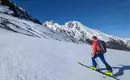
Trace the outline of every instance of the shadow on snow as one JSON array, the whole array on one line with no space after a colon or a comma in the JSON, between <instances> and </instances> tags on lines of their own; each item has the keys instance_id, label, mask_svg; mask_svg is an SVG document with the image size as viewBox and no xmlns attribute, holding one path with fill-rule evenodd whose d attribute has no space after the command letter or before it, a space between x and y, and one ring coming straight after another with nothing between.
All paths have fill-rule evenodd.
<instances>
[{"instance_id":1,"label":"shadow on snow","mask_svg":"<svg viewBox=\"0 0 130 80\"><path fill-rule=\"evenodd\" d=\"M121 65L121 67L111 67L114 69L118 69L118 72L113 75L116 77L123 75L124 75L124 71L126 70L130 70L130 65ZM106 70L106 68L100 68L100 70Z\"/></svg>"}]
</instances>

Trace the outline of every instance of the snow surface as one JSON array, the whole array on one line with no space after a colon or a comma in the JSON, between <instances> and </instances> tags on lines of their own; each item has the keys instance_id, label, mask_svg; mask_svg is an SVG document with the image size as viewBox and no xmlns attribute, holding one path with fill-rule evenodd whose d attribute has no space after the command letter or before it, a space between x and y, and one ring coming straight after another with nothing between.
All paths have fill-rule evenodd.
<instances>
[{"instance_id":1,"label":"snow surface","mask_svg":"<svg viewBox=\"0 0 130 80\"><path fill-rule=\"evenodd\" d=\"M25 34L31 36L39 37L42 38L53 39L61 41L66 41L71 42L75 40L76 42L76 40L62 33L61 35L60 33L48 28L49 27L45 27L41 25L34 23L33 22L22 19L17 18L6 14L0 13L0 27L7 29L8 28L12 30L13 31L15 31L19 33Z\"/></svg>"},{"instance_id":2,"label":"snow surface","mask_svg":"<svg viewBox=\"0 0 130 80\"><path fill-rule=\"evenodd\" d=\"M42 38L37 38L24 35L18 33L14 33L0 28L0 38L1 36L0 43L0 48L1 52L0 53L0 80L113 80L110 78L101 79L102 75L86 68L82 66L77 63L78 61L82 62L87 65L91 65L91 46L90 46L86 44L77 44L66 42L59 41ZM105 55L106 59L111 66L112 66L114 70L114 74L121 80L129 80L130 78L129 73L130 75L130 64L129 60L130 52L126 52L117 50L113 50L109 49L107 53ZM99 66L102 68L106 67L98 60Z\"/></svg>"},{"instance_id":3,"label":"snow surface","mask_svg":"<svg viewBox=\"0 0 130 80\"><path fill-rule=\"evenodd\" d=\"M0 5L0 13L4 13L11 14L14 12L10 10L8 6L4 6Z\"/></svg>"}]
</instances>

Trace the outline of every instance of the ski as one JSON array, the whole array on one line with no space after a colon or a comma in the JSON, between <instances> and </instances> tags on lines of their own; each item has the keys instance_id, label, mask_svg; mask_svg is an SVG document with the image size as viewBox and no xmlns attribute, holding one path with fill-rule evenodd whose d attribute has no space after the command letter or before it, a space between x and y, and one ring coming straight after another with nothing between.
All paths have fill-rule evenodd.
<instances>
[{"instance_id":1,"label":"ski","mask_svg":"<svg viewBox=\"0 0 130 80\"><path fill-rule=\"evenodd\" d=\"M101 71L98 68L97 70L93 70L93 71L95 71L104 75L113 78L114 80L121 80L117 78L115 76L111 76L106 74L107 74ZM84 63L78 62L78 64L82 65L83 66L90 69L90 67L86 65L83 64ZM92 69L91 69L92 70Z\"/></svg>"}]
</instances>

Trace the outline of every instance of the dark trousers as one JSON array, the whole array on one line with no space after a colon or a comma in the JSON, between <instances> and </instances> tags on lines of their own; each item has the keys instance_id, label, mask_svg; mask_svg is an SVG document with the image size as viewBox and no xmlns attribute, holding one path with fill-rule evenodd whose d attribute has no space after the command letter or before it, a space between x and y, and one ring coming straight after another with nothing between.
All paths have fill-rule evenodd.
<instances>
[{"instance_id":1,"label":"dark trousers","mask_svg":"<svg viewBox=\"0 0 130 80\"><path fill-rule=\"evenodd\" d=\"M92 57L92 63L94 67L97 67L97 64L95 59L98 57L100 58L100 59L105 65L108 71L112 72L112 68L111 67L106 61L104 57L104 55L98 54L97 53L95 57Z\"/></svg>"}]
</instances>

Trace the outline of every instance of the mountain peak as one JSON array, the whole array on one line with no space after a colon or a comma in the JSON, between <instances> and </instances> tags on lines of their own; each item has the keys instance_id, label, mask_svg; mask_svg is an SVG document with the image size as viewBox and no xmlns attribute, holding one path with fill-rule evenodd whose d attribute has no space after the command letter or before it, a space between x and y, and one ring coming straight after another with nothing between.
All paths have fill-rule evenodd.
<instances>
[{"instance_id":1,"label":"mountain peak","mask_svg":"<svg viewBox=\"0 0 130 80\"><path fill-rule=\"evenodd\" d=\"M66 23L65 22L65 26L70 28L74 28L72 27L77 28L82 28L83 26L83 24L78 21L70 21Z\"/></svg>"},{"instance_id":2,"label":"mountain peak","mask_svg":"<svg viewBox=\"0 0 130 80\"><path fill-rule=\"evenodd\" d=\"M19 7L13 2L10 0L0 0L0 4L2 8L2 6L6 7L4 6L8 7L9 10L13 12L10 13L7 11L2 10L5 11L2 13L5 13L9 15L11 15L15 17L16 17L27 20L32 21L35 23L41 24L40 21L34 18L27 13L26 10L22 9L24 8ZM2 12L1 10L0 12Z\"/></svg>"}]
</instances>

